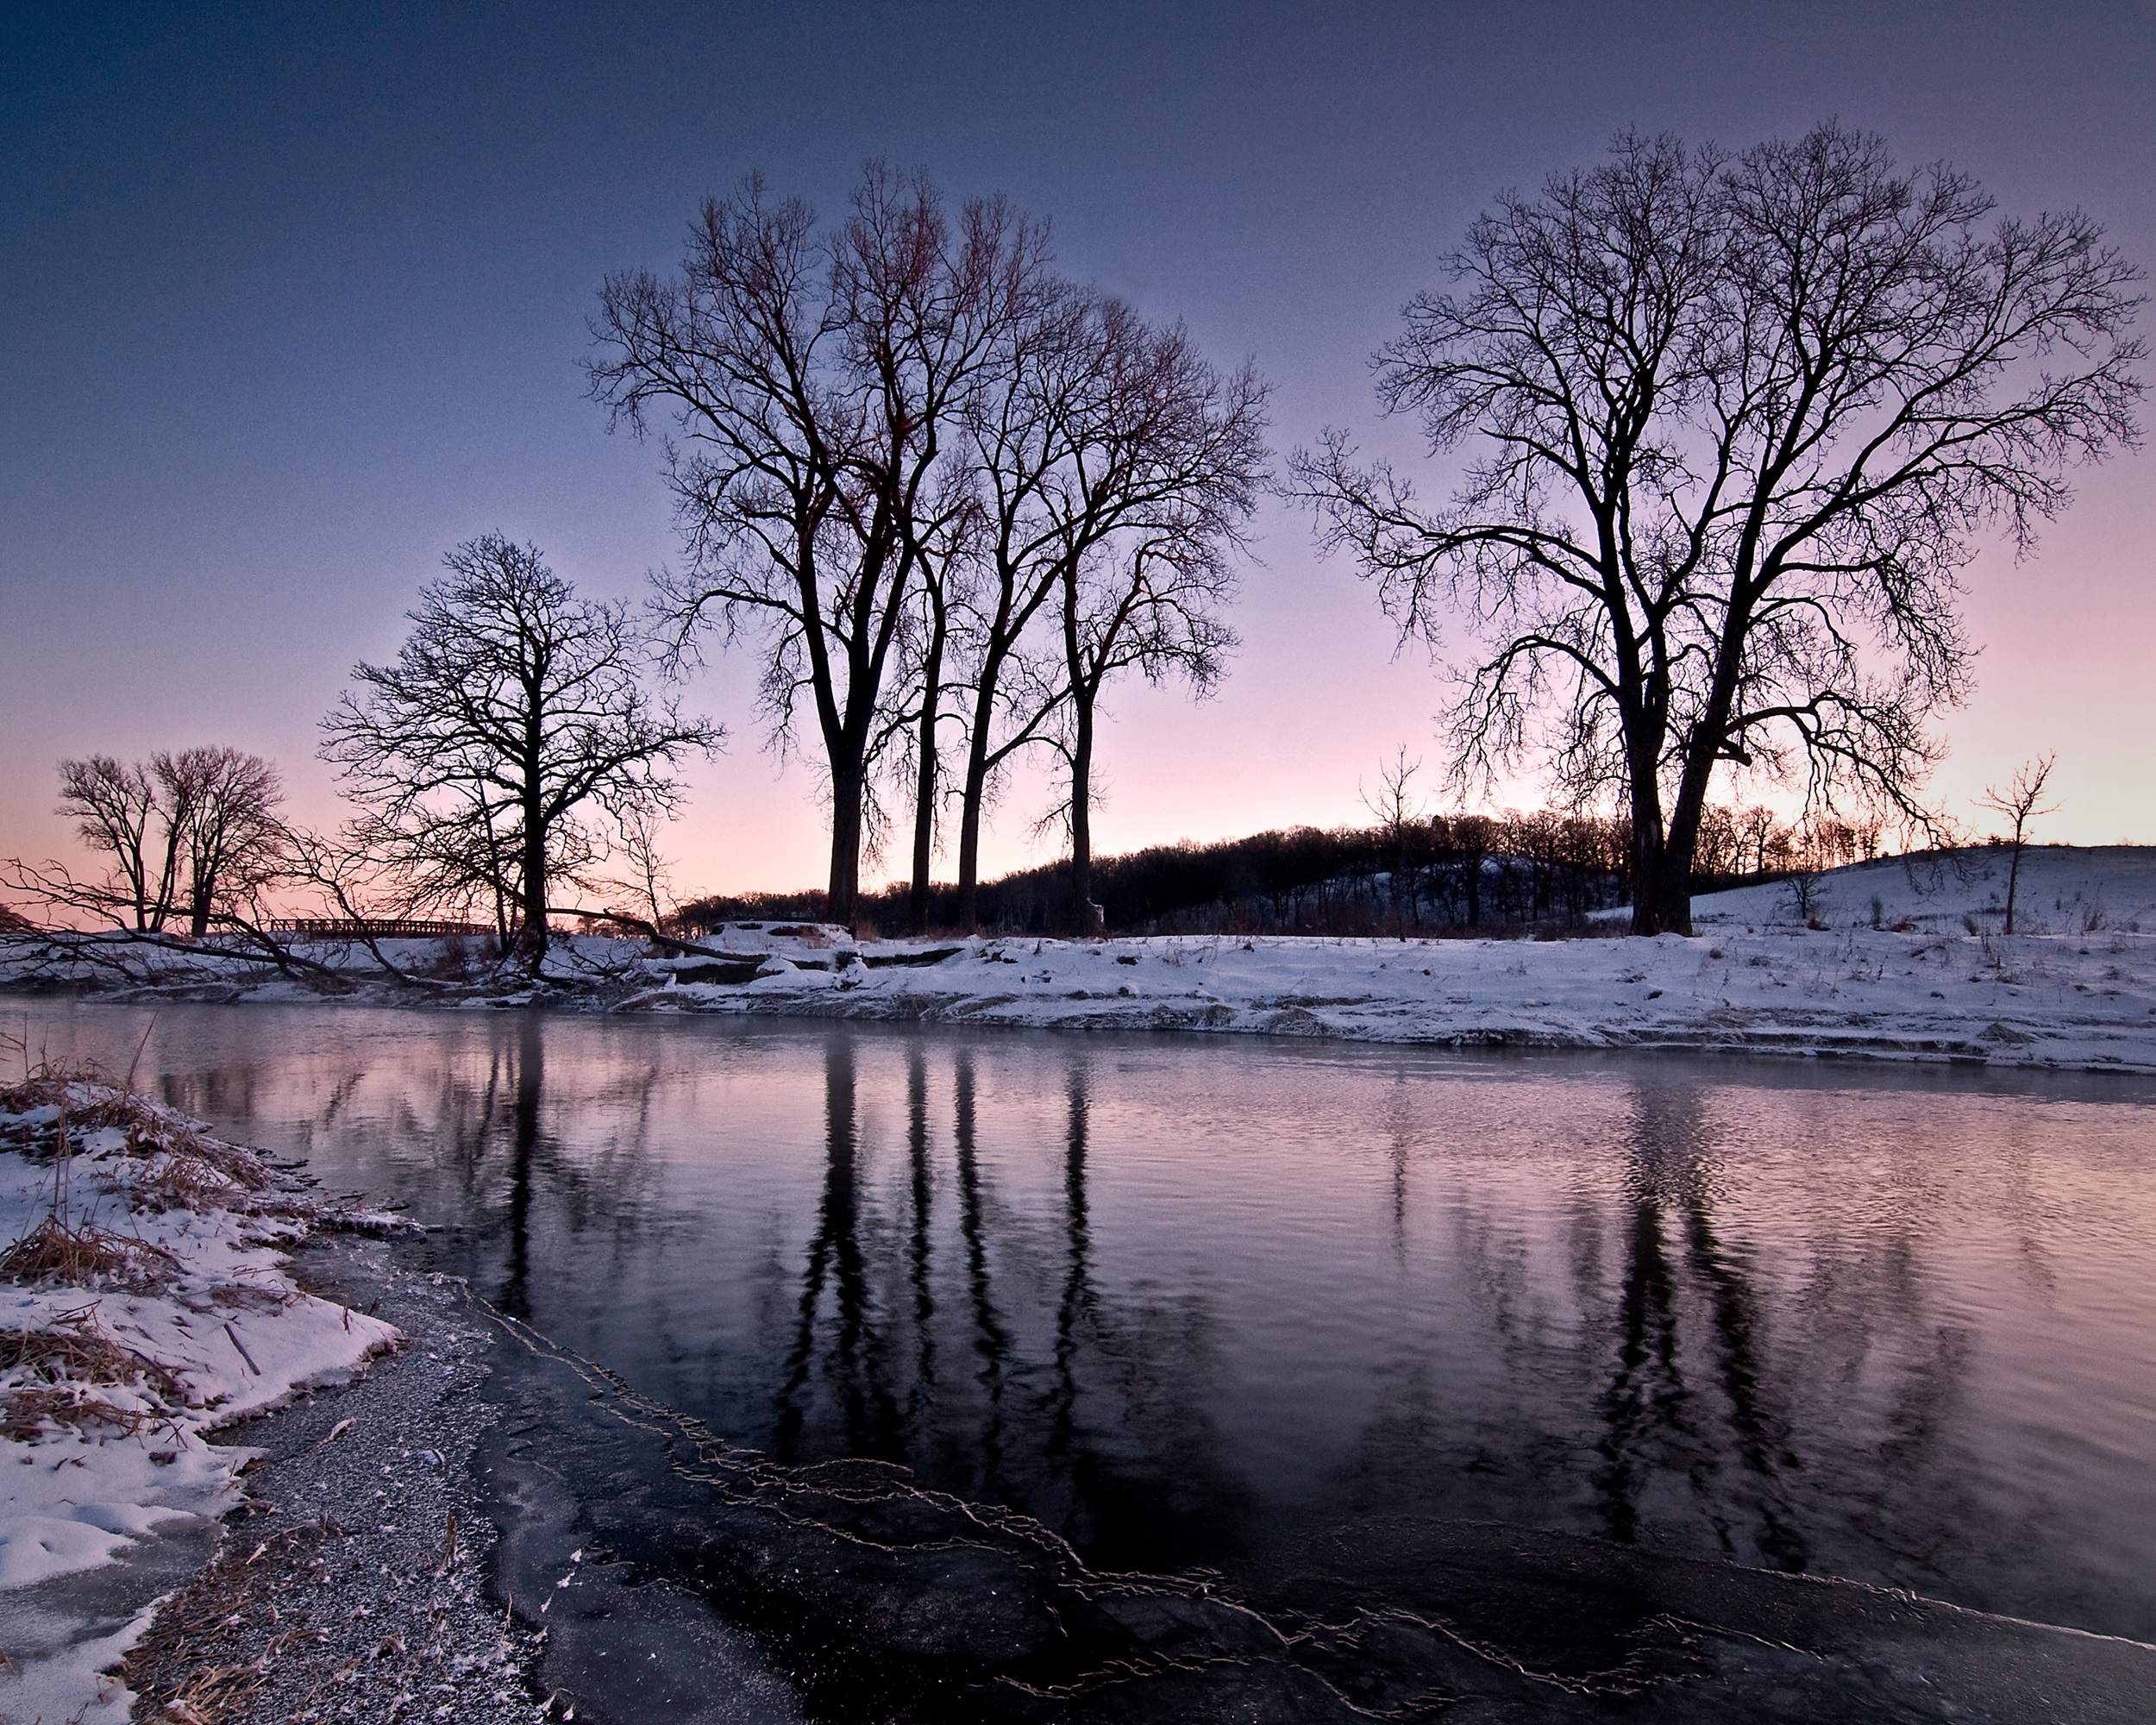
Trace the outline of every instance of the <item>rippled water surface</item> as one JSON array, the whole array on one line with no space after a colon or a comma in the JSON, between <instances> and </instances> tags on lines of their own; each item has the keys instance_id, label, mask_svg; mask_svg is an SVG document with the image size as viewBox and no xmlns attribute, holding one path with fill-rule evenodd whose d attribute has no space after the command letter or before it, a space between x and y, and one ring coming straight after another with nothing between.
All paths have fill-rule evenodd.
<instances>
[{"instance_id":1,"label":"rippled water surface","mask_svg":"<svg viewBox=\"0 0 2156 1725\"><path fill-rule=\"evenodd\" d=\"M1661 1059L1492 1058L1257 1041L952 1032L814 1025L188 1006L159 1012L141 1063L149 1085L231 1133L303 1156L328 1184L402 1200L446 1230L426 1248L506 1312L778 1465L850 1456L905 1463L925 1485L1039 1518L1094 1569L1217 1573L1242 1597L1322 1610L1436 1556L1450 1529L1480 1523L1888 1585L2039 1622L2156 1640L2156 1116L2147 1088L2096 1082ZM147 1011L37 1003L26 1009L33 1047L124 1065L151 1019Z\"/></svg>"}]
</instances>

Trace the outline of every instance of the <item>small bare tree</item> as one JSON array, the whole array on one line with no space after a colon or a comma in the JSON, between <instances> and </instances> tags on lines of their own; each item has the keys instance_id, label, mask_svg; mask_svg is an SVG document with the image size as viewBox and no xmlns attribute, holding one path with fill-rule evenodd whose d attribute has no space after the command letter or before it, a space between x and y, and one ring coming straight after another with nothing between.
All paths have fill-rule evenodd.
<instances>
[{"instance_id":1,"label":"small bare tree","mask_svg":"<svg viewBox=\"0 0 2156 1725\"><path fill-rule=\"evenodd\" d=\"M2004 933L2015 933L2018 876L2028 829L2035 819L2057 811L2060 805L2043 802L2048 778L2055 762L2055 754L2048 753L2020 767L2006 787L1988 787L1977 805L2004 816L2009 822L2009 872L2005 901Z\"/></svg>"},{"instance_id":2,"label":"small bare tree","mask_svg":"<svg viewBox=\"0 0 2156 1725\"><path fill-rule=\"evenodd\" d=\"M1611 789L1628 801L1634 932L1688 932L1695 850L1715 773L1731 765L1805 777L1809 806L1865 800L1928 827L1919 792L1939 750L1930 721L1965 692L1971 653L1958 616L1956 573L1994 533L2022 555L2071 500L2070 470L2138 441L2140 272L2078 211L1993 220L1993 203L1971 179L1941 164L1903 172L1878 141L1832 123L1732 156L1665 137L1621 136L1603 164L1552 177L1539 198L1507 194L1447 260L1453 291L1419 295L1379 360L1379 398L1388 411L1418 413L1433 455L1476 438L1482 449L1449 505L1430 509L1389 466L1363 464L1340 433L1295 458L1294 491L1318 513L1322 544L1352 555L1401 630L1433 642L1446 616L1466 615L1487 639L1451 715L1458 769L1478 781L1532 749L1544 750L1570 800Z\"/></svg>"},{"instance_id":3,"label":"small bare tree","mask_svg":"<svg viewBox=\"0 0 2156 1725\"><path fill-rule=\"evenodd\" d=\"M605 847L596 826L577 818L592 803L618 822L674 811L680 793L673 770L685 754L715 750L724 731L648 692L654 649L621 603L581 600L533 548L492 534L459 546L444 558L449 573L423 590L410 636L394 663L354 668L362 693L348 694L323 721L325 758L341 766L378 856L456 868L514 856L518 958L536 975L546 957L550 885L580 875Z\"/></svg>"},{"instance_id":4,"label":"small bare tree","mask_svg":"<svg viewBox=\"0 0 2156 1725\"><path fill-rule=\"evenodd\" d=\"M1814 854L1807 848L1795 853L1783 878L1790 894L1792 908L1796 919L1808 925L1818 920L1824 873Z\"/></svg>"},{"instance_id":5,"label":"small bare tree","mask_svg":"<svg viewBox=\"0 0 2156 1725\"><path fill-rule=\"evenodd\" d=\"M109 859L104 876L84 881L57 862L19 875L57 909L80 913L142 933L161 933L177 913L185 915L188 938L200 939L218 919L250 898L280 867L279 781L275 767L260 757L229 747L203 746L154 755L148 762L123 763L106 755L61 762L60 812L75 819L77 836L92 853Z\"/></svg>"},{"instance_id":6,"label":"small bare tree","mask_svg":"<svg viewBox=\"0 0 2156 1725\"><path fill-rule=\"evenodd\" d=\"M1405 744L1400 745L1392 758L1380 763L1378 788L1374 792L1357 786L1361 801L1376 820L1385 844L1389 874L1389 893L1398 938L1406 938L1406 924L1401 913L1401 888L1406 876L1409 902L1420 924L1419 901L1409 859L1410 837L1426 820L1426 809L1413 784L1423 768L1420 759L1410 760Z\"/></svg>"},{"instance_id":7,"label":"small bare tree","mask_svg":"<svg viewBox=\"0 0 2156 1725\"><path fill-rule=\"evenodd\" d=\"M615 880L608 884L627 900L640 919L647 919L654 929L662 930L672 914L675 898L672 863L660 845L662 821L658 812L644 806L625 811L619 823L618 840L619 859Z\"/></svg>"},{"instance_id":8,"label":"small bare tree","mask_svg":"<svg viewBox=\"0 0 2156 1725\"><path fill-rule=\"evenodd\" d=\"M77 837L91 852L110 857L110 876L95 886L100 909L117 920L125 916L138 932L158 932L170 913L179 865L179 829L161 804L160 783L152 768L141 763L124 763L111 756L95 755L60 762L61 793L57 812L75 820Z\"/></svg>"},{"instance_id":9,"label":"small bare tree","mask_svg":"<svg viewBox=\"0 0 2156 1725\"><path fill-rule=\"evenodd\" d=\"M200 939L208 931L221 906L252 899L283 867L283 828L278 812L284 795L276 767L260 757L229 747L195 747L154 757L154 770L179 831L179 904L186 912L190 936Z\"/></svg>"},{"instance_id":10,"label":"small bare tree","mask_svg":"<svg viewBox=\"0 0 2156 1725\"><path fill-rule=\"evenodd\" d=\"M1200 698L1217 687L1237 637L1223 616L1235 593L1235 580L1223 545L1193 531L1138 541L1119 554L1112 544L1094 558L1074 566L1065 577L1062 615L1068 699L1054 743L1069 767L1065 795L1047 819L1067 826L1072 853L1073 926L1079 932L1093 932L1090 816L1097 794L1095 755L1101 695L1108 682L1124 670L1136 668L1156 685L1178 676Z\"/></svg>"}]
</instances>

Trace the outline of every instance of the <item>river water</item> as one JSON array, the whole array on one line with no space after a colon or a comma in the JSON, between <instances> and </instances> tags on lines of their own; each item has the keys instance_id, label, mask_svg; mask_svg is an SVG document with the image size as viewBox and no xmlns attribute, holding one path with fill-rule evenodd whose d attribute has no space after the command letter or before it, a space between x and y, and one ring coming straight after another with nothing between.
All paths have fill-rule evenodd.
<instances>
[{"instance_id":1,"label":"river water","mask_svg":"<svg viewBox=\"0 0 2156 1725\"><path fill-rule=\"evenodd\" d=\"M1274 1624L1444 1622L1526 1571L1614 1552L1865 1583L2044 1624L2156 1641L2156 1095L2122 1082L1665 1057L1497 1057L1255 1040L955 1032L802 1022L40 1002L0 1009L48 1057L140 1063L138 1083L229 1133L302 1158L328 1186L400 1201L440 1230L416 1249L511 1316L786 1480L850 1458L975 1521L1012 1512L1060 1540L1075 1573L1169 1577L1187 1597L1231 1597ZM1543 1627L1544 1663L1562 1667L1564 1627Z\"/></svg>"}]
</instances>

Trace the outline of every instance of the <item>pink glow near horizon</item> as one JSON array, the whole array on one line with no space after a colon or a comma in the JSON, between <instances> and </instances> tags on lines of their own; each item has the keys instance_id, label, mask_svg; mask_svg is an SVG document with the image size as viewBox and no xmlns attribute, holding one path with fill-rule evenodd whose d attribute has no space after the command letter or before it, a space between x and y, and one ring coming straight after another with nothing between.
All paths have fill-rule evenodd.
<instances>
[{"instance_id":1,"label":"pink glow near horizon","mask_svg":"<svg viewBox=\"0 0 2156 1725\"><path fill-rule=\"evenodd\" d=\"M1294 519L1276 511L1265 566L1249 571L1239 623L1245 642L1226 687L1207 702L1132 683L1115 699L1103 749L1108 796L1095 825L1104 854L1180 838L1215 839L1303 821L1323 825L1366 819L1358 789L1399 743L1423 759L1432 806L1445 806L1432 718L1445 691L1420 649L1395 654L1392 630L1346 566L1316 561ZM2039 824L2039 837L2069 844L2156 843L2156 774L2147 741L2156 735L2156 596L2146 577L2140 462L2128 459L2084 480L2084 505L2051 533L2040 556L2018 568L2002 551L1984 556L1971 572L1968 616L1984 650L1976 698L1945 725L1953 750L1934 783L1937 804L1980 832L1989 830L1973 799L2030 755L2056 750L2059 812ZM402 618L392 612L353 638L296 642L273 681L278 698L208 681L107 636L8 669L10 743L0 768L0 854L72 854L65 823L50 812L54 760L97 749L128 756L204 738L233 741L273 756L286 771L295 812L316 822L335 819L340 807L329 770L313 759L312 721L342 688L346 660L393 651ZM761 743L750 710L747 654L723 658L691 684L690 698L734 729L728 752L688 770L693 794L671 841L683 894L820 885L827 846L813 768L805 759L781 764ZM1045 795L1043 767L1015 776L990 825L983 861L991 874L1053 857L1058 847L1030 833ZM870 878L903 878L903 832ZM1526 776L1498 800L1532 805L1539 787Z\"/></svg>"}]
</instances>

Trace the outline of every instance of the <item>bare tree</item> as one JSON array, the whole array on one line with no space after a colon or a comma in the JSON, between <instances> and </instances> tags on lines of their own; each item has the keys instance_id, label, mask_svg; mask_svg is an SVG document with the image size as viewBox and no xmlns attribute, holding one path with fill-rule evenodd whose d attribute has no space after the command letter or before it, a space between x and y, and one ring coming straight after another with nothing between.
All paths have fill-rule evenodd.
<instances>
[{"instance_id":1,"label":"bare tree","mask_svg":"<svg viewBox=\"0 0 2156 1725\"><path fill-rule=\"evenodd\" d=\"M347 693L324 721L323 756L337 764L385 852L412 860L515 856L518 957L536 975L547 952L550 884L579 875L603 849L597 831L577 818L592 803L618 822L674 811L680 793L672 771L685 753L716 750L724 731L647 692L654 650L621 603L580 599L531 547L492 534L460 545L444 559L449 573L423 590L410 636L393 664L355 667L361 693Z\"/></svg>"},{"instance_id":2,"label":"bare tree","mask_svg":"<svg viewBox=\"0 0 2156 1725\"><path fill-rule=\"evenodd\" d=\"M1410 904L1420 923L1419 901L1415 892L1409 855L1411 835L1426 822L1426 810L1413 784L1423 768L1420 759L1410 760L1405 744L1401 744L1391 759L1380 763L1378 788L1375 793L1357 786L1361 800L1376 821L1385 845L1389 875L1389 896L1394 908L1396 938L1406 938L1406 924L1401 914L1402 882L1406 876Z\"/></svg>"},{"instance_id":3,"label":"bare tree","mask_svg":"<svg viewBox=\"0 0 2156 1725\"><path fill-rule=\"evenodd\" d=\"M1214 523L1232 518L1233 538L1247 510L1226 493L1262 482L1264 386L1248 367L1225 379L1205 363L1181 327L1156 330L1119 299L1060 283L1010 335L1009 360L976 396L967 420L985 519L973 601L962 612L968 701L958 851L959 923L977 922L980 842L985 813L1003 769L1021 751L1052 738L1075 688L1056 616L1064 599L1084 587L1087 570L1114 561L1095 555L1116 539L1211 532Z\"/></svg>"},{"instance_id":4,"label":"bare tree","mask_svg":"<svg viewBox=\"0 0 2156 1725\"><path fill-rule=\"evenodd\" d=\"M94 889L99 913L119 921L124 914L139 932L159 932L170 913L179 869L179 830L161 804L160 784L152 768L141 763L124 763L111 756L97 755L60 762L61 792L57 812L75 820L77 836L91 852L110 857L111 875Z\"/></svg>"},{"instance_id":5,"label":"bare tree","mask_svg":"<svg viewBox=\"0 0 2156 1725\"><path fill-rule=\"evenodd\" d=\"M925 562L918 597L916 620L908 632L907 680L912 693L897 704L902 716L897 733L900 773L909 781L913 818L906 918L908 931L917 934L925 932L929 923L940 806L939 787L943 768L947 697L953 692L948 675L953 584L962 568L953 561Z\"/></svg>"},{"instance_id":6,"label":"bare tree","mask_svg":"<svg viewBox=\"0 0 2156 1725\"><path fill-rule=\"evenodd\" d=\"M1112 547L1068 570L1063 586L1062 620L1069 701L1055 743L1069 766L1065 795L1050 818L1065 823L1071 844L1074 927L1089 932L1092 881L1090 816L1096 794L1095 756L1100 696L1117 673L1135 668L1156 685L1179 675L1201 698L1217 687L1237 638L1223 615L1236 593L1233 573L1224 547L1173 534L1138 542L1119 556Z\"/></svg>"},{"instance_id":7,"label":"bare tree","mask_svg":"<svg viewBox=\"0 0 2156 1725\"><path fill-rule=\"evenodd\" d=\"M274 878L282 866L281 783L275 766L260 757L229 747L210 746L156 755L152 766L179 836L179 902L184 903L191 938L203 938L221 906L248 898Z\"/></svg>"},{"instance_id":8,"label":"bare tree","mask_svg":"<svg viewBox=\"0 0 2156 1725\"><path fill-rule=\"evenodd\" d=\"M2018 877L2028 828L2035 819L2057 811L2060 805L2043 802L2048 779L2055 762L2055 754L2048 753L2020 767L2007 787L1990 787L1977 800L1978 806L2003 815L2009 821L2009 871L2006 897L2003 932L2015 933Z\"/></svg>"},{"instance_id":9,"label":"bare tree","mask_svg":"<svg viewBox=\"0 0 2156 1725\"><path fill-rule=\"evenodd\" d=\"M811 708L832 797L830 915L849 923L855 913L874 750L899 733L890 721L889 689L918 586L943 548L941 511L956 494L938 476L955 416L1040 269L1045 236L1000 200L968 202L954 226L929 182L870 166L841 229L824 238L805 202L771 203L753 177L732 198L706 200L676 281L636 271L607 279L593 331L604 352L589 367L592 392L619 423L641 432L654 410L667 415L680 439L666 446L687 567L660 581L658 599L682 654L711 625L728 642L752 630L769 652L761 698L777 745L791 747L802 702Z\"/></svg>"},{"instance_id":10,"label":"bare tree","mask_svg":"<svg viewBox=\"0 0 2156 1725\"><path fill-rule=\"evenodd\" d=\"M160 933L177 912L185 913L189 937L201 939L220 913L250 897L279 868L279 776L273 765L258 756L221 745L155 754L147 763L124 763L106 755L61 762L60 812L75 818L78 837L94 853L110 859L104 877L82 881L58 864L47 864L38 875L59 894L54 905L141 932Z\"/></svg>"},{"instance_id":11,"label":"bare tree","mask_svg":"<svg viewBox=\"0 0 2156 1725\"><path fill-rule=\"evenodd\" d=\"M672 863L661 847L661 816L649 806L625 810L619 824L617 877L610 883L653 928L662 928L673 913L674 895Z\"/></svg>"},{"instance_id":12,"label":"bare tree","mask_svg":"<svg viewBox=\"0 0 2156 1725\"><path fill-rule=\"evenodd\" d=\"M1088 927L1091 887L1090 821L1100 696L1109 680L1131 668L1156 684L1179 676L1202 697L1218 684L1237 638L1224 617L1236 593L1235 559L1247 549L1247 527L1266 474L1267 386L1250 363L1225 374L1204 359L1181 324L1156 329L1113 300L1097 307L1107 383L1092 415L1081 474L1099 478L1081 493L1089 500L1067 517L1058 580L1064 703L1055 743L1069 766L1066 795L1050 818L1067 824L1072 848L1075 926Z\"/></svg>"},{"instance_id":13,"label":"bare tree","mask_svg":"<svg viewBox=\"0 0 2156 1725\"><path fill-rule=\"evenodd\" d=\"M1902 172L1879 141L1833 124L1733 157L1669 139L1621 135L1603 165L1553 177L1539 198L1507 195L1447 260L1455 291L1418 296L1378 363L1383 407L1419 414L1433 454L1478 436L1486 447L1447 507L1430 510L1387 464L1363 465L1338 432L1294 461L1294 491L1319 513L1323 544L1351 553L1402 630L1433 640L1448 605L1485 630L1490 651L1468 671L1451 720L1459 768L1476 778L1542 744L1570 796L1614 788L1630 801L1634 932L1689 931L1691 865L1714 774L1723 763L1806 776L1809 801L1869 800L1924 826L1919 792L1937 750L1929 720L1965 693L1971 656L1958 618L1956 572L1996 530L2021 555L2070 500L2067 470L2138 441L2140 274L2078 211L1992 222L1992 201L1967 177L1941 165Z\"/></svg>"},{"instance_id":14,"label":"bare tree","mask_svg":"<svg viewBox=\"0 0 2156 1725\"><path fill-rule=\"evenodd\" d=\"M1814 853L1808 847L1795 850L1783 880L1789 890L1793 913L1797 921L1809 925L1817 922L1825 872Z\"/></svg>"}]
</instances>

